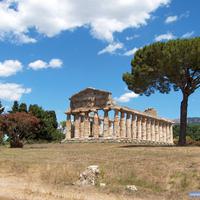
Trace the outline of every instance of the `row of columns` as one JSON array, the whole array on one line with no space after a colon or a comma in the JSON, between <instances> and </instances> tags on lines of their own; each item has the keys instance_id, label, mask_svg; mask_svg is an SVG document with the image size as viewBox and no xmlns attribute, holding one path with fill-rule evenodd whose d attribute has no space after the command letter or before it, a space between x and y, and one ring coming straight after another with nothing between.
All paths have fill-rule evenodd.
<instances>
[{"instance_id":1,"label":"row of columns","mask_svg":"<svg viewBox=\"0 0 200 200\"><path fill-rule=\"evenodd\" d=\"M124 138L138 140L140 141L143 140L173 144L173 134L172 123L164 120L160 120L149 116L141 115L137 114L133 112L127 112L119 110L115 110L114 116L114 120L112 122L109 118L109 109L104 110L104 116L103 120L100 119L97 111L94 113L92 125L92 131L91 128L89 112L82 113L78 113L74 114L74 119L73 126L74 130L72 130L72 124L71 115L69 112L67 115L66 130L67 128L66 138L68 139L75 138L79 139L80 138L86 138L91 137L97 138L101 137L106 138L119 138L126 139ZM103 134L101 134L101 121L103 121ZM71 134L74 133L74 135Z\"/></svg>"}]
</instances>

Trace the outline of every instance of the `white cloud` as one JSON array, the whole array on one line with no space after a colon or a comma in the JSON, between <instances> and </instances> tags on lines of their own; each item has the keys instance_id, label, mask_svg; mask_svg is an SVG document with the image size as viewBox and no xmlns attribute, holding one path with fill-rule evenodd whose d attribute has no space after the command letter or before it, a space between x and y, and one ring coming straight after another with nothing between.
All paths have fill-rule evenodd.
<instances>
[{"instance_id":1,"label":"white cloud","mask_svg":"<svg viewBox=\"0 0 200 200\"><path fill-rule=\"evenodd\" d=\"M186 12L178 16L179 15L175 15L169 16L165 19L165 23L168 24L175 22L184 18L188 18L190 14L189 10L188 12L187 10Z\"/></svg>"},{"instance_id":2,"label":"white cloud","mask_svg":"<svg viewBox=\"0 0 200 200\"><path fill-rule=\"evenodd\" d=\"M51 59L48 64L47 62L46 62L42 60L37 60L33 62L29 63L28 67L29 65L29 69L30 68L34 70L37 70L51 68L61 68L63 64L62 60L58 59Z\"/></svg>"},{"instance_id":3,"label":"white cloud","mask_svg":"<svg viewBox=\"0 0 200 200\"><path fill-rule=\"evenodd\" d=\"M58 68L62 67L63 63L62 60L58 59L51 59L49 63L49 67L54 68Z\"/></svg>"},{"instance_id":4,"label":"white cloud","mask_svg":"<svg viewBox=\"0 0 200 200\"><path fill-rule=\"evenodd\" d=\"M43 69L48 67L48 64L42 60L36 60L36 61L29 63L28 67L29 65L29 69L30 68L34 70Z\"/></svg>"},{"instance_id":5,"label":"white cloud","mask_svg":"<svg viewBox=\"0 0 200 200\"><path fill-rule=\"evenodd\" d=\"M178 20L178 16L174 15L176 16L168 16L165 21L166 24L172 23Z\"/></svg>"},{"instance_id":6,"label":"white cloud","mask_svg":"<svg viewBox=\"0 0 200 200\"><path fill-rule=\"evenodd\" d=\"M133 56L138 49L138 47L137 49L136 47L124 53L123 55L128 56Z\"/></svg>"},{"instance_id":7,"label":"white cloud","mask_svg":"<svg viewBox=\"0 0 200 200\"><path fill-rule=\"evenodd\" d=\"M180 19L184 18L188 18L190 15L190 11L186 11L186 12L180 15L179 17Z\"/></svg>"},{"instance_id":8,"label":"white cloud","mask_svg":"<svg viewBox=\"0 0 200 200\"><path fill-rule=\"evenodd\" d=\"M112 43L110 44L106 47L100 51L99 50L98 55L99 55L106 53L113 54L117 51L116 50L122 49L124 47L123 43Z\"/></svg>"},{"instance_id":9,"label":"white cloud","mask_svg":"<svg viewBox=\"0 0 200 200\"><path fill-rule=\"evenodd\" d=\"M35 43L38 41L36 39L32 38L27 35L23 34L19 34L18 37L16 34L16 41L13 42L20 43L25 43L23 44L30 43Z\"/></svg>"},{"instance_id":10,"label":"white cloud","mask_svg":"<svg viewBox=\"0 0 200 200\"><path fill-rule=\"evenodd\" d=\"M159 35L155 37L155 41L159 41L168 40L174 39L175 37L172 33L168 32L169 33Z\"/></svg>"},{"instance_id":11,"label":"white cloud","mask_svg":"<svg viewBox=\"0 0 200 200\"><path fill-rule=\"evenodd\" d=\"M2 41L7 40L11 42L12 43L18 44L25 43L23 44L32 43L36 43L37 41L36 39L32 38L25 34L21 33L2 33L0 29L0 40Z\"/></svg>"},{"instance_id":12,"label":"white cloud","mask_svg":"<svg viewBox=\"0 0 200 200\"><path fill-rule=\"evenodd\" d=\"M194 31L190 32L188 32L182 35L182 38L189 38L193 36L194 35Z\"/></svg>"},{"instance_id":13,"label":"white cloud","mask_svg":"<svg viewBox=\"0 0 200 200\"><path fill-rule=\"evenodd\" d=\"M117 98L118 97L114 98L117 102L124 103L129 102L131 99L136 98L139 96L139 95L133 92L127 92L125 93L119 97Z\"/></svg>"},{"instance_id":14,"label":"white cloud","mask_svg":"<svg viewBox=\"0 0 200 200\"><path fill-rule=\"evenodd\" d=\"M22 70L23 67L21 63L17 60L5 60L4 62L0 62L0 77L10 77L8 76L14 75L18 72Z\"/></svg>"},{"instance_id":15,"label":"white cloud","mask_svg":"<svg viewBox=\"0 0 200 200\"><path fill-rule=\"evenodd\" d=\"M128 41L135 39L141 36L137 34L136 34L132 36L127 36L126 39Z\"/></svg>"},{"instance_id":16,"label":"white cloud","mask_svg":"<svg viewBox=\"0 0 200 200\"><path fill-rule=\"evenodd\" d=\"M25 88L21 85L13 83L0 83L0 99L2 100L9 101L20 100L23 94L28 94L32 91L31 90L30 88Z\"/></svg>"},{"instance_id":17,"label":"white cloud","mask_svg":"<svg viewBox=\"0 0 200 200\"><path fill-rule=\"evenodd\" d=\"M40 34L48 37L52 37L63 31L75 29L81 27L89 27L92 35L96 38L106 40L110 42L113 41L113 33L117 32L121 32L127 28L136 28L146 24L148 19L151 17L151 13L161 6L170 4L170 0L108 0L94 0L96 1L88 0L66 0L62 1L58 0L4 0L0 2L0 39L6 38L10 34L21 36L21 42L36 42L36 40L30 36L29 31L33 28ZM15 3L15 9L11 8L13 3Z\"/></svg>"}]
</instances>

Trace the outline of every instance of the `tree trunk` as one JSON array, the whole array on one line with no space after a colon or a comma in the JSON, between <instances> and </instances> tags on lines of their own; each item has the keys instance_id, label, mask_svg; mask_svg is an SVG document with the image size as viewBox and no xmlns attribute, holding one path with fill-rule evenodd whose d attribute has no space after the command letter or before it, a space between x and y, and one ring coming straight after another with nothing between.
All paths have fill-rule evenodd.
<instances>
[{"instance_id":1,"label":"tree trunk","mask_svg":"<svg viewBox=\"0 0 200 200\"><path fill-rule=\"evenodd\" d=\"M15 137L11 138L10 143L10 147L13 148L23 148L23 144L20 140L18 136L13 136Z\"/></svg>"},{"instance_id":2,"label":"tree trunk","mask_svg":"<svg viewBox=\"0 0 200 200\"><path fill-rule=\"evenodd\" d=\"M187 120L187 116L188 100L188 95L187 95L183 93L183 99L181 103L180 118L180 127L179 140L178 144L182 146L186 145L186 136Z\"/></svg>"}]
</instances>

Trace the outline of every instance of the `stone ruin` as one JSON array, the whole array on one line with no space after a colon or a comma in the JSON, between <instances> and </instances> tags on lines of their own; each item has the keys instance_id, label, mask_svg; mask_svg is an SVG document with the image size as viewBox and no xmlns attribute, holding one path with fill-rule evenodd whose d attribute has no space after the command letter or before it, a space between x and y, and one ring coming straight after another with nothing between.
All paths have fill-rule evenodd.
<instances>
[{"instance_id":1,"label":"stone ruin","mask_svg":"<svg viewBox=\"0 0 200 200\"><path fill-rule=\"evenodd\" d=\"M66 126L66 136L65 141L68 142L76 141L81 142L96 141L100 141L104 142L108 141L117 142L130 142L154 144L164 144L173 145L173 122L169 120L164 118L158 117L155 109L151 108L148 109L143 112L138 111L130 108L117 105L112 98L112 94L109 92L92 88L87 88L73 95L70 99L70 108L66 113L67 117ZM113 112L113 116L111 116L110 112ZM100 115L103 111L103 116Z\"/></svg>"}]
</instances>

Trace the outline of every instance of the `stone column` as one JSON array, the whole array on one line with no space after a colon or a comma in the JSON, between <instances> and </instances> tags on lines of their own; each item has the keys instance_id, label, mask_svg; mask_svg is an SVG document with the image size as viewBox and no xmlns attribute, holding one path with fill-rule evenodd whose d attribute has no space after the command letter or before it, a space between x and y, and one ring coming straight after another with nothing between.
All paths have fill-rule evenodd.
<instances>
[{"instance_id":1,"label":"stone column","mask_svg":"<svg viewBox=\"0 0 200 200\"><path fill-rule=\"evenodd\" d=\"M173 124L170 124L170 143L173 144L174 144L173 139Z\"/></svg>"},{"instance_id":2,"label":"stone column","mask_svg":"<svg viewBox=\"0 0 200 200\"><path fill-rule=\"evenodd\" d=\"M88 112L85 113L84 122L84 138L88 138L90 134L90 127L89 114Z\"/></svg>"},{"instance_id":3,"label":"stone column","mask_svg":"<svg viewBox=\"0 0 200 200\"><path fill-rule=\"evenodd\" d=\"M131 139L131 122L130 113L127 113L126 122L126 137L130 139Z\"/></svg>"},{"instance_id":4,"label":"stone column","mask_svg":"<svg viewBox=\"0 0 200 200\"><path fill-rule=\"evenodd\" d=\"M99 138L100 129L99 122L98 112L96 111L94 114L94 119L93 130L93 134L94 138Z\"/></svg>"},{"instance_id":5,"label":"stone column","mask_svg":"<svg viewBox=\"0 0 200 200\"><path fill-rule=\"evenodd\" d=\"M136 124L136 115L134 114L132 114L132 118L131 131L132 133L131 134L133 139L136 139L137 134L136 131L136 127L137 129Z\"/></svg>"},{"instance_id":6,"label":"stone column","mask_svg":"<svg viewBox=\"0 0 200 200\"><path fill-rule=\"evenodd\" d=\"M170 134L169 123L166 123L166 141L169 145L170 141Z\"/></svg>"},{"instance_id":7,"label":"stone column","mask_svg":"<svg viewBox=\"0 0 200 200\"><path fill-rule=\"evenodd\" d=\"M119 138L120 137L120 133L119 120L119 111L117 110L115 110L114 117L114 132L113 130L114 134L114 138L115 137Z\"/></svg>"},{"instance_id":8,"label":"stone column","mask_svg":"<svg viewBox=\"0 0 200 200\"><path fill-rule=\"evenodd\" d=\"M155 141L158 142L159 142L159 122L157 119L155 122Z\"/></svg>"},{"instance_id":9,"label":"stone column","mask_svg":"<svg viewBox=\"0 0 200 200\"><path fill-rule=\"evenodd\" d=\"M80 118L79 113L76 113L74 116L74 137L75 139L79 139L80 133Z\"/></svg>"},{"instance_id":10,"label":"stone column","mask_svg":"<svg viewBox=\"0 0 200 200\"><path fill-rule=\"evenodd\" d=\"M142 131L141 129L142 135L142 140L146 140L147 138L147 118L143 116L142 119Z\"/></svg>"},{"instance_id":11,"label":"stone column","mask_svg":"<svg viewBox=\"0 0 200 200\"><path fill-rule=\"evenodd\" d=\"M141 116L137 115L137 139L140 140L142 139L141 134Z\"/></svg>"},{"instance_id":12,"label":"stone column","mask_svg":"<svg viewBox=\"0 0 200 200\"><path fill-rule=\"evenodd\" d=\"M103 137L105 138L109 137L109 121L108 110L104 110L104 119L103 123L104 121L103 128Z\"/></svg>"},{"instance_id":13,"label":"stone column","mask_svg":"<svg viewBox=\"0 0 200 200\"><path fill-rule=\"evenodd\" d=\"M125 138L126 137L126 133L125 120L125 114L122 110L121 112L120 125L120 136L121 138Z\"/></svg>"},{"instance_id":14,"label":"stone column","mask_svg":"<svg viewBox=\"0 0 200 200\"><path fill-rule=\"evenodd\" d=\"M167 123L163 122L163 142L166 143L166 124Z\"/></svg>"},{"instance_id":15,"label":"stone column","mask_svg":"<svg viewBox=\"0 0 200 200\"><path fill-rule=\"evenodd\" d=\"M159 142L163 142L164 141L163 138L163 124L160 120L159 123Z\"/></svg>"},{"instance_id":16,"label":"stone column","mask_svg":"<svg viewBox=\"0 0 200 200\"><path fill-rule=\"evenodd\" d=\"M150 118L148 118L147 121L147 140L150 141L151 141L151 123L152 119Z\"/></svg>"},{"instance_id":17,"label":"stone column","mask_svg":"<svg viewBox=\"0 0 200 200\"><path fill-rule=\"evenodd\" d=\"M156 141L155 128L155 119L152 119L151 122L151 139L152 141Z\"/></svg>"},{"instance_id":18,"label":"stone column","mask_svg":"<svg viewBox=\"0 0 200 200\"><path fill-rule=\"evenodd\" d=\"M84 114L81 114L80 117L80 135L79 133L81 139L82 138L84 137L84 120L85 122L84 118L85 118Z\"/></svg>"},{"instance_id":19,"label":"stone column","mask_svg":"<svg viewBox=\"0 0 200 200\"><path fill-rule=\"evenodd\" d=\"M71 139L72 134L71 133L71 125L72 127L71 120L71 114L67 114L66 127L66 134L65 138L67 139Z\"/></svg>"}]
</instances>

